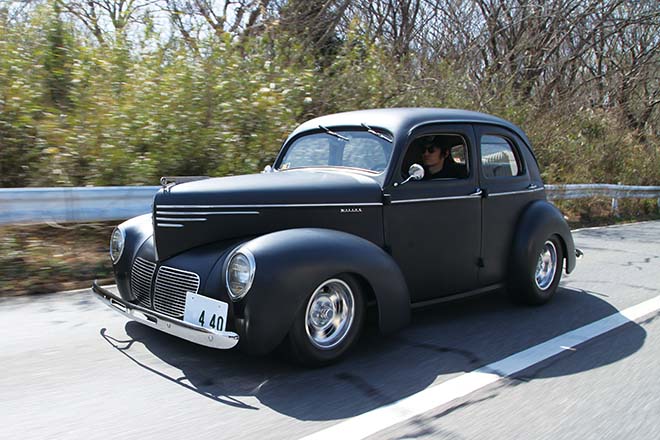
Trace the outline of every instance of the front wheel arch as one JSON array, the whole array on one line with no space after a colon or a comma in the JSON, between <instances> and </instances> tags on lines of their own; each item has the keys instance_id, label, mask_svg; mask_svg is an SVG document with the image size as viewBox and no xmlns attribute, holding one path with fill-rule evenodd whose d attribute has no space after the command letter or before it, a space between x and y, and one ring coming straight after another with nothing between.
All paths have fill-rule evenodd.
<instances>
[{"instance_id":1,"label":"front wheel arch","mask_svg":"<svg viewBox=\"0 0 660 440\"><path fill-rule=\"evenodd\" d=\"M385 334L393 332L408 324L410 317L410 299L406 283L400 269L392 257L375 244L354 235L339 231L315 228L302 228L273 232L246 242L241 246L246 246L254 256L257 268L252 288L242 300L235 303L240 327L241 343L247 351L258 354L267 353L280 344L288 332L296 314L309 294L322 282L337 274L351 274L359 280L367 299L372 294L377 301L380 331Z\"/></svg>"}]
</instances>

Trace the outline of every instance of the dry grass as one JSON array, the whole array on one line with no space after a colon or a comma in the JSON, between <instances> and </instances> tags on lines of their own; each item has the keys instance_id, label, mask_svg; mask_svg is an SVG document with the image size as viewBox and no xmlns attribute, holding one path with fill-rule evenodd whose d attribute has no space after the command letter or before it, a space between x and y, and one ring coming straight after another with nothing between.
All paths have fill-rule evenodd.
<instances>
[{"instance_id":1,"label":"dry grass","mask_svg":"<svg viewBox=\"0 0 660 440\"><path fill-rule=\"evenodd\" d=\"M619 223L626 223L660 219L660 211L656 200L624 199L619 199L619 209L616 215L612 212L611 199L607 198L590 198L570 201L556 201L554 202L564 215L572 229L584 227L601 226Z\"/></svg>"},{"instance_id":2,"label":"dry grass","mask_svg":"<svg viewBox=\"0 0 660 440\"><path fill-rule=\"evenodd\" d=\"M108 253L109 238L114 225L104 224L70 224L62 225L10 226L0 227L0 297L14 295L43 293L89 287L93 279L112 279L112 268Z\"/></svg>"}]
</instances>

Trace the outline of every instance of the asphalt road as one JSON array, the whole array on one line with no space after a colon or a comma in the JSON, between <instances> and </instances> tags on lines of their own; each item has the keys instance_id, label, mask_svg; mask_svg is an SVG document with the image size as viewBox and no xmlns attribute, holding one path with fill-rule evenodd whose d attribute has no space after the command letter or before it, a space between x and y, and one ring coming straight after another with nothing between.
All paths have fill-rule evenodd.
<instances>
[{"instance_id":1,"label":"asphalt road","mask_svg":"<svg viewBox=\"0 0 660 440\"><path fill-rule=\"evenodd\" d=\"M511 305L503 292L415 311L412 324L396 336L381 338L372 323L351 357L328 369L306 370L275 357L252 358L235 351L216 351L193 345L124 319L92 298L89 291L0 300L0 439L58 439L157 438L162 440L188 438L216 439L239 438L295 439L318 433L342 422L392 404L431 388L462 377L470 372L660 295L660 221L575 231L575 243L586 252L575 272L564 280L556 298L547 306L532 308ZM371 438L445 438L452 439L547 438L551 439L660 438L660 319L657 310L645 316L459 398L396 423L373 427Z\"/></svg>"}]
</instances>

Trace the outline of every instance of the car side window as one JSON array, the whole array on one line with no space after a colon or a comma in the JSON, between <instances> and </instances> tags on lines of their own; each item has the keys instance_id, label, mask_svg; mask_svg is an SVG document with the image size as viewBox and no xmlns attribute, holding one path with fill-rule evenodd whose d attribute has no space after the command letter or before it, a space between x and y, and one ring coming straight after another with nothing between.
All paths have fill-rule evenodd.
<instances>
[{"instance_id":1,"label":"car side window","mask_svg":"<svg viewBox=\"0 0 660 440\"><path fill-rule=\"evenodd\" d=\"M408 178L408 171L410 166L415 163L422 165L425 170L424 180L453 179L467 178L469 174L469 167L467 141L460 134L432 134L418 137L410 144L402 164L401 173L404 178Z\"/></svg>"},{"instance_id":2,"label":"car side window","mask_svg":"<svg viewBox=\"0 0 660 440\"><path fill-rule=\"evenodd\" d=\"M483 173L486 178L493 178L517 176L523 173L518 154L509 140L502 136L494 135L483 135L480 140L481 146L481 160Z\"/></svg>"}]
</instances>

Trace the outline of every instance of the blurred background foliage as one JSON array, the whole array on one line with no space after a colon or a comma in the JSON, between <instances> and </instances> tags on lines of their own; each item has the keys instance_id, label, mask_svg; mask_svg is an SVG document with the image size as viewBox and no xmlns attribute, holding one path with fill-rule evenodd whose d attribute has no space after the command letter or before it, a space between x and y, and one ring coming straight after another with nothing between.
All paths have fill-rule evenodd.
<instances>
[{"instance_id":1,"label":"blurred background foliage","mask_svg":"<svg viewBox=\"0 0 660 440\"><path fill-rule=\"evenodd\" d=\"M528 131L547 183L617 183L653 185L660 184L660 154L657 140L660 132L660 8L656 1L591 0L462 0L450 1L246 0L224 1L198 0L33 0L0 2L0 187L157 184L160 175L225 175L255 172L272 162L287 134L300 122L322 114L363 108L409 106L453 107L488 112L512 121Z\"/></svg>"}]
</instances>

